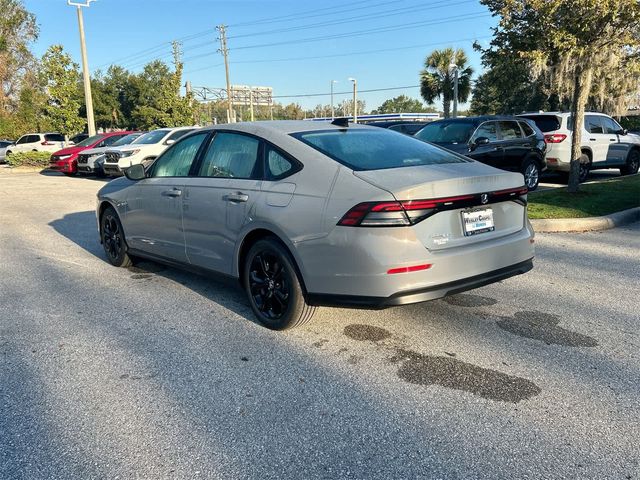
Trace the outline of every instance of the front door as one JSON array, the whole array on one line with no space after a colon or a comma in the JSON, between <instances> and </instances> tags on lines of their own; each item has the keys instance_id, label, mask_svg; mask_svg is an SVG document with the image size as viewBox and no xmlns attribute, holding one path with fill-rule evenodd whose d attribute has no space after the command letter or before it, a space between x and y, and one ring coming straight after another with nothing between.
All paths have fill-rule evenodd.
<instances>
[{"instance_id":1,"label":"front door","mask_svg":"<svg viewBox=\"0 0 640 480\"><path fill-rule=\"evenodd\" d=\"M507 121L499 121L500 136L504 151L504 156L503 163L500 168L511 170L519 171L525 158L532 149L530 139L525 138L517 121L505 120Z\"/></svg>"},{"instance_id":2,"label":"front door","mask_svg":"<svg viewBox=\"0 0 640 480\"><path fill-rule=\"evenodd\" d=\"M229 132L218 132L203 156L195 176L188 179L185 185L184 208L184 226L187 257L192 264L231 275L233 266L233 257L240 232L255 204L256 199L261 193L261 164L258 160L260 141L252 136Z\"/></svg>"},{"instance_id":3,"label":"front door","mask_svg":"<svg viewBox=\"0 0 640 480\"><path fill-rule=\"evenodd\" d=\"M592 167L600 167L606 165L607 153L609 148L610 136L605 134L604 127L602 123L602 117L598 115L586 115L584 122L588 142L582 142L589 145L592 153ZM585 133L583 129L583 134Z\"/></svg>"},{"instance_id":4,"label":"front door","mask_svg":"<svg viewBox=\"0 0 640 480\"><path fill-rule=\"evenodd\" d=\"M498 167L502 164L504 155L504 149L499 140L498 135L497 122L493 121L489 121L480 125L473 134L470 140L470 145L479 138L486 137L489 141L489 143L475 147L467 156L486 164Z\"/></svg>"},{"instance_id":5,"label":"front door","mask_svg":"<svg viewBox=\"0 0 640 480\"><path fill-rule=\"evenodd\" d=\"M139 181L132 187L127 199L127 208L124 223L124 228L127 242L130 247L152 255L181 262L187 262L182 223L182 207L185 182L195 159L208 134L204 132L186 138L172 146L159 157L148 172L148 178Z\"/></svg>"},{"instance_id":6,"label":"front door","mask_svg":"<svg viewBox=\"0 0 640 480\"><path fill-rule=\"evenodd\" d=\"M605 134L608 138L609 143L607 152L606 163L607 166L617 166L624 165L630 148L630 142L625 141L625 137L620 133L624 130L619 124L609 117L601 117L604 126Z\"/></svg>"}]
</instances>

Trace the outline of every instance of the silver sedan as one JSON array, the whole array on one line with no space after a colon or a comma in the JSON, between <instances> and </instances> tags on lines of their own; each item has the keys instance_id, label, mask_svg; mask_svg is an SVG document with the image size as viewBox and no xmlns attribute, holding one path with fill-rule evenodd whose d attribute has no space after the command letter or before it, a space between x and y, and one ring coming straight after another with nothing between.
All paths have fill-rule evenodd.
<instances>
[{"instance_id":1,"label":"silver sedan","mask_svg":"<svg viewBox=\"0 0 640 480\"><path fill-rule=\"evenodd\" d=\"M427 301L495 282L531 270L534 253L532 229L526 215L527 198L522 175L499 170L396 132L378 128L347 124L340 119L334 123L297 121L258 122L220 125L195 131L166 150L146 171L142 165L131 166L126 176L108 183L98 193L97 214L100 238L109 261L116 266L130 266L138 257L237 278L247 293L249 302L260 323L272 329L290 328L308 322L318 305L376 308Z\"/></svg>"}]
</instances>

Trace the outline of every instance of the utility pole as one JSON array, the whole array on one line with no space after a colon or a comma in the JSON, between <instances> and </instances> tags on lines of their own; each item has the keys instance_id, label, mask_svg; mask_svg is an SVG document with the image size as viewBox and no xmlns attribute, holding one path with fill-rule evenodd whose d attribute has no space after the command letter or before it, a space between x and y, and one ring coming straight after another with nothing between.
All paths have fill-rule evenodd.
<instances>
[{"instance_id":1,"label":"utility pole","mask_svg":"<svg viewBox=\"0 0 640 480\"><path fill-rule=\"evenodd\" d=\"M253 87L250 87L249 89L250 101L250 116L252 123L254 120L254 111L253 92Z\"/></svg>"},{"instance_id":2,"label":"utility pole","mask_svg":"<svg viewBox=\"0 0 640 480\"><path fill-rule=\"evenodd\" d=\"M331 80L331 116L332 122L335 118L334 103L334 84L337 83L337 80Z\"/></svg>"},{"instance_id":3,"label":"utility pole","mask_svg":"<svg viewBox=\"0 0 640 480\"><path fill-rule=\"evenodd\" d=\"M221 47L218 51L223 55L224 59L225 68L228 111L227 110L228 123L234 123L235 119L233 113L233 106L231 94L231 88L229 76L228 51L226 35L226 26L223 24L216 27L219 32L219 38Z\"/></svg>"},{"instance_id":4,"label":"utility pole","mask_svg":"<svg viewBox=\"0 0 640 480\"><path fill-rule=\"evenodd\" d=\"M83 80L87 120L87 127L89 136L92 136L96 134L93 105L90 79L90 74L88 65L83 18L82 7L89 7L91 2L96 0L87 0L83 3L73 2L72 0L68 0L68 5L77 7L77 14L79 30L83 72Z\"/></svg>"},{"instance_id":5,"label":"utility pole","mask_svg":"<svg viewBox=\"0 0 640 480\"><path fill-rule=\"evenodd\" d=\"M354 78L347 79L353 83L353 123L357 123L357 80Z\"/></svg>"}]
</instances>

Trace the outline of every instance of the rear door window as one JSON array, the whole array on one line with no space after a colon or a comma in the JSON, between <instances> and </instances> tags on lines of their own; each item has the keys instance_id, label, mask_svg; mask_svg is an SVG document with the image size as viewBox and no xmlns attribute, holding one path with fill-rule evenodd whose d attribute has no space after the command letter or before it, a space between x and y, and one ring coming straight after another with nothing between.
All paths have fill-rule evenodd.
<instances>
[{"instance_id":1,"label":"rear door window","mask_svg":"<svg viewBox=\"0 0 640 480\"><path fill-rule=\"evenodd\" d=\"M590 115L586 115L584 120L585 128L589 133L594 134L603 134L604 130L601 121L602 117Z\"/></svg>"},{"instance_id":2,"label":"rear door window","mask_svg":"<svg viewBox=\"0 0 640 480\"><path fill-rule=\"evenodd\" d=\"M267 180L279 180L288 176L300 170L300 166L289 159L282 153L268 145L265 147L266 163L266 169L265 176Z\"/></svg>"},{"instance_id":3,"label":"rear door window","mask_svg":"<svg viewBox=\"0 0 640 480\"><path fill-rule=\"evenodd\" d=\"M501 140L511 140L518 139L522 138L522 133L517 121L501 121L498 122L500 129Z\"/></svg>"},{"instance_id":4,"label":"rear door window","mask_svg":"<svg viewBox=\"0 0 640 480\"><path fill-rule=\"evenodd\" d=\"M258 151L260 143L257 139L246 135L224 132L218 132L215 136L204 156L203 160L197 175L200 177L216 177L246 179L256 178L258 174Z\"/></svg>"}]
</instances>

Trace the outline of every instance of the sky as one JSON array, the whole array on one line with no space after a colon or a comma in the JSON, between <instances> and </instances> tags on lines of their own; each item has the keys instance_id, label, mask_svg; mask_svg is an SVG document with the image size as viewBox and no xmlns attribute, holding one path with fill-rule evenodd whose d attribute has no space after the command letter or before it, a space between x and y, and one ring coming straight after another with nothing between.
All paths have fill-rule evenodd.
<instances>
[{"instance_id":1,"label":"sky","mask_svg":"<svg viewBox=\"0 0 640 480\"><path fill-rule=\"evenodd\" d=\"M384 100L403 94L419 99L419 73L426 57L433 49L451 46L465 50L477 75L482 69L479 56L472 48L473 40L485 45L489 42L496 21L477 0L356 0L348 2L334 0L312 1L270 0L257 1L177 0L97 0L83 10L90 71L103 70L115 63L136 72L153 59L171 60L171 40L178 40L182 43L185 79L195 87L225 87L225 72L215 26L227 24L231 84L272 87L275 100L284 103L296 102L307 108L330 103L330 82L335 79L335 103L351 98L350 77L358 80L359 99L366 101L366 110L376 109ZM36 15L41 34L32 49L40 57L51 44L62 44L78 64L81 60L76 10L64 0L24 0L26 7ZM317 93L328 94L323 96L297 96ZM376 89L394 89L385 91L365 92Z\"/></svg>"}]
</instances>

